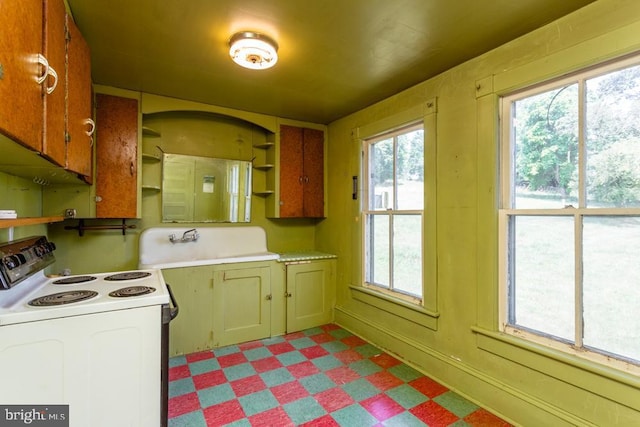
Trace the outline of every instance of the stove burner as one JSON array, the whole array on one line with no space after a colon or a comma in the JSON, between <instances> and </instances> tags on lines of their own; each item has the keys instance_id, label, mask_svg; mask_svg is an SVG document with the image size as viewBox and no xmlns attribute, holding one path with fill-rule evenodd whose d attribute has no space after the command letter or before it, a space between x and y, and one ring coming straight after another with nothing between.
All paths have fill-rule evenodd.
<instances>
[{"instance_id":1,"label":"stove burner","mask_svg":"<svg viewBox=\"0 0 640 427\"><path fill-rule=\"evenodd\" d=\"M28 305L32 306L41 307L62 305L86 300L94 297L98 295L98 292L87 290L74 290L72 291L60 292L36 298L28 302Z\"/></svg>"},{"instance_id":2,"label":"stove burner","mask_svg":"<svg viewBox=\"0 0 640 427\"><path fill-rule=\"evenodd\" d=\"M147 277L151 275L151 272L133 271L131 272L127 272L119 273L108 276L104 278L104 280L111 281L120 281L137 279Z\"/></svg>"},{"instance_id":3,"label":"stove burner","mask_svg":"<svg viewBox=\"0 0 640 427\"><path fill-rule=\"evenodd\" d=\"M142 295L150 293L155 292L156 288L145 286L130 286L132 287L127 287L116 290L109 293L109 296L114 297L129 297Z\"/></svg>"},{"instance_id":4,"label":"stove burner","mask_svg":"<svg viewBox=\"0 0 640 427\"><path fill-rule=\"evenodd\" d=\"M56 284L63 284L61 285L70 284L74 284L87 282L91 281L96 280L96 277L92 276L72 276L65 278L56 280L51 283Z\"/></svg>"}]
</instances>

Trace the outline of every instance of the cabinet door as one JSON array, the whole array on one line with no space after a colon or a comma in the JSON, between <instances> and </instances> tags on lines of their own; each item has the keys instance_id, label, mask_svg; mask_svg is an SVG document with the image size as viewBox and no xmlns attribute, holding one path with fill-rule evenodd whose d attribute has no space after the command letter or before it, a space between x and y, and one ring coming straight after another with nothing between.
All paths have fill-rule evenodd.
<instances>
[{"instance_id":1,"label":"cabinet door","mask_svg":"<svg viewBox=\"0 0 640 427\"><path fill-rule=\"evenodd\" d=\"M92 129L91 124L86 121L92 118L92 98L90 52L89 47L71 17L67 14L66 18L67 32L67 54L68 72L66 113L67 151L67 168L76 173L83 176L86 182L92 183L92 160L93 138L89 133Z\"/></svg>"},{"instance_id":2,"label":"cabinet door","mask_svg":"<svg viewBox=\"0 0 640 427\"><path fill-rule=\"evenodd\" d=\"M57 76L57 80L50 76L44 86L52 88L56 82L55 89L50 93L44 92L44 122L43 155L59 166L66 167L65 118L65 63L66 59L65 46L65 17L66 13L64 4L62 0L44 0L44 54L48 61L50 67L54 69Z\"/></svg>"},{"instance_id":3,"label":"cabinet door","mask_svg":"<svg viewBox=\"0 0 640 427\"><path fill-rule=\"evenodd\" d=\"M138 103L136 99L124 98L110 95L98 94L96 98L96 156L97 160L96 169L96 218L137 218L137 195Z\"/></svg>"},{"instance_id":4,"label":"cabinet door","mask_svg":"<svg viewBox=\"0 0 640 427\"><path fill-rule=\"evenodd\" d=\"M315 261L313 262L287 265L286 269L287 297L287 333L319 326L331 322L333 318L333 265L332 261Z\"/></svg>"},{"instance_id":5,"label":"cabinet door","mask_svg":"<svg viewBox=\"0 0 640 427\"><path fill-rule=\"evenodd\" d=\"M318 218L324 217L324 132L320 130L304 128L303 131L303 192L303 217Z\"/></svg>"},{"instance_id":6,"label":"cabinet door","mask_svg":"<svg viewBox=\"0 0 640 427\"><path fill-rule=\"evenodd\" d=\"M43 123L42 87L35 80L41 73L41 66L36 62L37 55L42 52L43 40L42 34L43 22L42 0L21 0L19 1L0 1L0 26L2 34L0 38L0 101L0 132L14 140L37 151L42 151Z\"/></svg>"},{"instance_id":7,"label":"cabinet door","mask_svg":"<svg viewBox=\"0 0 640 427\"><path fill-rule=\"evenodd\" d=\"M270 336L270 302L271 298L270 289L270 267L258 267L217 271L214 275L213 311L214 315L214 346L221 346L260 339Z\"/></svg>"},{"instance_id":8,"label":"cabinet door","mask_svg":"<svg viewBox=\"0 0 640 427\"><path fill-rule=\"evenodd\" d=\"M170 355L173 356L206 350L213 347L213 298L212 271L211 267L164 269L162 273L166 282L170 284L173 293L181 309L178 315L170 324Z\"/></svg>"},{"instance_id":9,"label":"cabinet door","mask_svg":"<svg viewBox=\"0 0 640 427\"><path fill-rule=\"evenodd\" d=\"M284 218L289 217L303 217L303 129L298 127L280 125L280 200L279 205L280 213L280 217Z\"/></svg>"}]
</instances>

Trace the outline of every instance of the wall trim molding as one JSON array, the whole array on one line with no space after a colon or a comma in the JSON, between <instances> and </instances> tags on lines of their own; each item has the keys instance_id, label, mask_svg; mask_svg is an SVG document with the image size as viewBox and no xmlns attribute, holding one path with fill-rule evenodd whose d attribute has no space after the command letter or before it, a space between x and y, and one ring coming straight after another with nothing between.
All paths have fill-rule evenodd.
<instances>
[{"instance_id":1,"label":"wall trim molding","mask_svg":"<svg viewBox=\"0 0 640 427\"><path fill-rule=\"evenodd\" d=\"M421 306L396 298L391 295L381 293L363 286L352 286L349 287L351 291L351 295L354 299L400 317L404 319L433 330L437 330L437 321L439 313L427 309Z\"/></svg>"}]
</instances>

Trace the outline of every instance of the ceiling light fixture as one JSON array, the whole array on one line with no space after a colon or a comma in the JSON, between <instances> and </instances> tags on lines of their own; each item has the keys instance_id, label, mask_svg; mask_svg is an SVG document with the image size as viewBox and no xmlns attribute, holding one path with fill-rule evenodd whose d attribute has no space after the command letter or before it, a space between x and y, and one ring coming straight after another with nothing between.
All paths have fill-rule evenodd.
<instances>
[{"instance_id":1,"label":"ceiling light fixture","mask_svg":"<svg viewBox=\"0 0 640 427\"><path fill-rule=\"evenodd\" d=\"M278 45L274 40L267 36L254 32L245 31L234 34L229 41L230 49L229 53L234 62L245 68L254 69L265 69L270 68L275 65L278 59L277 53Z\"/></svg>"}]
</instances>

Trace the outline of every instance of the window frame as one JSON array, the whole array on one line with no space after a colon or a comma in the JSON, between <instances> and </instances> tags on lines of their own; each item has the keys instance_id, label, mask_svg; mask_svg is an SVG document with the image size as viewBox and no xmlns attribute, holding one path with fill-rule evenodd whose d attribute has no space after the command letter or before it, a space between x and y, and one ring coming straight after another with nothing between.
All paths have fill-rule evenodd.
<instances>
[{"instance_id":1,"label":"window frame","mask_svg":"<svg viewBox=\"0 0 640 427\"><path fill-rule=\"evenodd\" d=\"M590 79L630 67L640 65L640 54L581 69L564 77L552 79L523 89L503 94L498 98L499 108L499 133L500 137L499 160L498 243L498 331L540 345L585 359L638 375L640 371L640 360L631 360L624 357L607 353L605 349L594 349L584 346L582 332L583 325L581 296L583 291L582 272L582 232L583 220L590 216L616 217L621 216L640 216L640 208L590 207L586 206L586 140L585 129L586 117L585 82ZM570 343L543 333L509 323L509 276L512 266L509 259L510 241L510 220L519 216L551 216L572 217L574 226L574 250L572 254L575 258L575 284L573 305L575 322L574 343ZM541 93L566 86L573 83L578 83L578 168L579 174L578 195L578 206L569 206L557 209L514 208L515 195L511 185L514 179L513 157L514 153L512 104L517 101Z\"/></svg>"},{"instance_id":2,"label":"window frame","mask_svg":"<svg viewBox=\"0 0 640 427\"><path fill-rule=\"evenodd\" d=\"M437 293L437 226L437 191L436 187L437 167L436 157L437 151L437 105L438 99L434 97L401 111L366 122L357 127L351 129L351 136L354 149L358 154L354 161L357 166L356 173L363 177L363 167L362 144L364 139L368 139L385 132L422 120L424 127L425 150L424 157L424 181L425 189L424 210L430 214L423 216L424 237L423 242L423 300L421 306L365 286L363 281L364 273L364 240L362 234L363 228L358 223L362 223L362 195L367 189L365 179L357 179L357 188L354 224L355 228L354 243L358 249L354 255L356 262L349 288L351 297L355 301L374 307L382 312L389 313L434 331L438 329L439 318Z\"/></svg>"},{"instance_id":3,"label":"window frame","mask_svg":"<svg viewBox=\"0 0 640 427\"><path fill-rule=\"evenodd\" d=\"M424 241L424 221L425 201L421 209L397 209L397 181L395 180L397 163L397 137L419 130L423 131L423 167L425 163L424 158L426 154L426 138L424 121L420 120L362 140L363 169L364 185L361 214L362 218L362 231L363 259L362 268L363 286L421 306L424 298L424 284L425 280L424 263L425 254ZM394 289L393 281L394 271L394 263L393 234L394 218L403 215L419 217L421 226L420 235L420 257L421 261L420 282L420 295L417 295ZM394 193L393 202L394 207L385 209L369 209L371 196L373 188L370 181L370 169L371 161L369 153L372 145L387 139L393 139L394 154L393 159ZM367 273L371 265L369 237L370 229L373 225L369 219L377 217L388 217L389 230L388 234L389 242L389 250L388 287L373 282L369 282ZM423 168L423 191L426 178L426 171Z\"/></svg>"}]
</instances>

